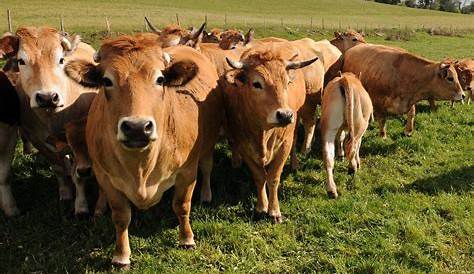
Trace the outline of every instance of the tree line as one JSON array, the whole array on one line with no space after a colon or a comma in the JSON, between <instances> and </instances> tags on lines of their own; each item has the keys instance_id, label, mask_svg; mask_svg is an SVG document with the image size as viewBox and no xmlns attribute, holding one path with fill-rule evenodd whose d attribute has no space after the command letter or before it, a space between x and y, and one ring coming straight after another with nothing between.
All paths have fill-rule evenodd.
<instances>
[{"instance_id":1,"label":"tree line","mask_svg":"<svg viewBox=\"0 0 474 274\"><path fill-rule=\"evenodd\" d=\"M474 2L471 2L471 0L374 0L375 2L388 4L395 5L404 5L411 8L418 8L436 10L449 12L460 13L466 13L464 14L474 13Z\"/></svg>"}]
</instances>

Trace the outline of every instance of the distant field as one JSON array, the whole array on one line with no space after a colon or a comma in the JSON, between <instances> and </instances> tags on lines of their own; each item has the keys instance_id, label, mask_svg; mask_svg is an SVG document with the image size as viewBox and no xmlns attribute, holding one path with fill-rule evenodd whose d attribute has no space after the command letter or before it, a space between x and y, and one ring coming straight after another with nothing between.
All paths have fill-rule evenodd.
<instances>
[{"instance_id":1,"label":"distant field","mask_svg":"<svg viewBox=\"0 0 474 274\"><path fill-rule=\"evenodd\" d=\"M285 220L280 226L264 220L255 220L253 213L257 195L247 168L232 170L230 162L230 151L223 141L217 146L212 182L215 201L209 206L199 205L199 188L195 191L191 219L197 245L194 252L177 248L177 220L171 209L171 191L167 192L160 204L148 211L134 213L130 233L132 253L132 273L216 273L220 272L259 273L472 273L474 266L474 105L456 105L453 110L447 102L440 103L439 111L432 113L425 102L419 105L416 120L416 131L411 138L402 136L404 118L399 118L388 121L388 140L381 140L373 124L364 138L361 149L362 168L355 178L347 175L347 162L336 161L335 179L342 196L337 200L328 200L324 186L325 175L321 158L320 136L316 135L312 153L304 157L300 155L301 169L294 173L285 170L280 191L281 210ZM148 14L158 25L175 21L175 13L179 12L183 24L199 25L207 12L210 23L223 26L224 13L228 13L228 25L245 29L256 24L257 36L278 36L290 39L311 37L317 40L332 37L331 23L337 29L339 24L363 27L383 26L382 30L368 32L368 42L395 45L432 59L474 57L474 27L474 16L460 15L387 6L364 1L199 1L133 1L50 1L0 1L0 9L12 8L14 25L59 25L59 15L63 13L68 31L81 33L86 41L98 47L104 26L104 15L110 16L113 32L143 31L142 16ZM40 157L23 155L18 145L11 178L13 191L23 215L13 219L6 219L0 212L0 273L108 273L114 245L114 229L109 215L93 222L62 217L55 179L46 163ZM466 29L461 36L432 36L423 31L411 32L418 24ZM399 24L402 32L410 33L408 41L388 41L384 38L393 30L388 29ZM314 19L316 30L309 27L311 15ZM320 29L322 14L325 19L325 30ZM294 24L281 26L281 18ZM96 194L92 185L89 190Z\"/></svg>"},{"instance_id":2,"label":"distant field","mask_svg":"<svg viewBox=\"0 0 474 274\"><path fill-rule=\"evenodd\" d=\"M0 29L6 29L6 8L11 9L15 26L32 24L37 25L47 24L58 25L60 15L64 16L67 28L71 30L103 30L105 25L105 16L109 16L112 27L115 31L143 30L143 15L149 16L158 24L165 24L176 21L175 16L178 12L180 20L183 25L197 25L201 23L207 14L210 26L224 26L227 17L227 24L234 26L259 26L286 25L310 26L312 21L313 26L329 28L345 28L349 26L356 28L403 27L407 26L412 28L431 27L437 27L461 29L474 29L474 16L408 8L375 3L371 1L355 0L302 0L294 1L284 0L280 1L264 0L230 0L222 1L216 0L206 1L184 0L169 1L139 0L134 1L120 0L111 1L103 0L70 1L60 0L55 1L51 0L40 1L25 0L2 0L0 4Z\"/></svg>"}]
</instances>

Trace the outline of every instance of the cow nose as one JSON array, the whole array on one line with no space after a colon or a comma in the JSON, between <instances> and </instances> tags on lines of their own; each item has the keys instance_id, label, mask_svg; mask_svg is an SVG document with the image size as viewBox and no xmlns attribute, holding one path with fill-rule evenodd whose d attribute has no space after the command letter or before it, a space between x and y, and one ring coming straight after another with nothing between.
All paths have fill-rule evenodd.
<instances>
[{"instance_id":1,"label":"cow nose","mask_svg":"<svg viewBox=\"0 0 474 274\"><path fill-rule=\"evenodd\" d=\"M92 169L89 165L89 167L85 167L77 168L77 170L76 171L79 178L87 178L92 176Z\"/></svg>"},{"instance_id":2,"label":"cow nose","mask_svg":"<svg viewBox=\"0 0 474 274\"><path fill-rule=\"evenodd\" d=\"M50 92L46 93L37 93L35 99L39 107L46 108L55 108L59 106L60 100L59 94L55 92Z\"/></svg>"},{"instance_id":3,"label":"cow nose","mask_svg":"<svg viewBox=\"0 0 474 274\"><path fill-rule=\"evenodd\" d=\"M126 118L121 120L119 127L122 134L122 138L119 138L126 146L134 148L144 147L148 145L150 141L154 139L155 131L155 125L154 121L150 119L146 119L130 118L128 119Z\"/></svg>"},{"instance_id":4,"label":"cow nose","mask_svg":"<svg viewBox=\"0 0 474 274\"><path fill-rule=\"evenodd\" d=\"M278 122L282 125L287 125L293 122L293 111L289 110L280 109L276 111L276 117Z\"/></svg>"}]
</instances>

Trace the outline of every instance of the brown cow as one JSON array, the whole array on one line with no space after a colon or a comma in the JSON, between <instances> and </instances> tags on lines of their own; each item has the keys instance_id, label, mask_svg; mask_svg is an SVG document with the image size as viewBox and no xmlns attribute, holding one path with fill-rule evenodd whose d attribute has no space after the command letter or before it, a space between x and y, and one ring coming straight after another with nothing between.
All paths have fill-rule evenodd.
<instances>
[{"instance_id":1,"label":"brown cow","mask_svg":"<svg viewBox=\"0 0 474 274\"><path fill-rule=\"evenodd\" d=\"M96 90L85 89L67 78L63 71L63 67L68 61L78 59L92 61L94 50L88 45L80 42L80 36L65 36L54 29L46 27L37 28L33 27L18 28L15 34L9 34L0 39L0 51L10 58L14 58L16 63L14 67L18 69L18 79L16 85L16 90L20 100L20 120L21 130L39 151L49 159L58 179L60 191L60 200L72 200L72 191L65 183L64 163L57 161L55 149L46 143L47 136L63 130L64 123L87 115L88 109L92 100L96 94ZM3 200L14 201L7 182L6 177L9 171L10 165L2 165L6 171L0 174L1 196ZM2 136L0 147L8 147L10 143L16 143L17 134L10 132L9 136ZM4 204L4 212L10 216L18 212L18 208ZM11 159L13 151L5 151L0 156L4 159Z\"/></svg>"},{"instance_id":2,"label":"brown cow","mask_svg":"<svg viewBox=\"0 0 474 274\"><path fill-rule=\"evenodd\" d=\"M316 61L317 57L308 61L293 61L299 52L288 44L271 43L255 47L243 53L240 61L228 60L234 70L228 72L221 80L226 110L226 131L233 147L233 151L237 151L251 171L258 191L256 212L261 213L266 213L277 223L282 222L278 199L278 188L282 170L293 146L293 140L298 109L303 105L305 97L305 86L303 72L297 69L305 67ZM267 200L266 186L269 190L269 199Z\"/></svg>"},{"instance_id":3,"label":"brown cow","mask_svg":"<svg viewBox=\"0 0 474 274\"><path fill-rule=\"evenodd\" d=\"M144 18L148 26L155 34L160 35L158 40L161 44L162 48L170 47L177 45L188 45L192 47L194 46L193 41L195 41L200 34L203 32L206 25L205 23L198 29L194 29L190 30L182 28L180 25L171 24L167 26L161 30L155 27L147 17Z\"/></svg>"},{"instance_id":4,"label":"brown cow","mask_svg":"<svg viewBox=\"0 0 474 274\"><path fill-rule=\"evenodd\" d=\"M378 121L381 137L386 138L385 123L388 115L402 115L408 112L408 122L403 133L411 136L413 129L416 103L421 100L433 99L438 100L460 100L464 96L453 64L444 62L437 63L411 54L404 50L387 46L368 44L362 44L348 50L345 54L343 71L361 74L361 81L371 97L374 107L374 117Z\"/></svg>"},{"instance_id":5,"label":"brown cow","mask_svg":"<svg viewBox=\"0 0 474 274\"><path fill-rule=\"evenodd\" d=\"M335 150L335 141L337 140L339 150L344 150L346 156L349 162L349 170L355 173L360 167L359 149L361 144L362 138L368 126L371 115L373 110L372 103L368 94L357 77L351 73L345 73L338 77L334 78L324 89L322 102L321 125L321 131L323 150L323 157L327 175L327 180L326 187L329 198L337 198L338 194L335 182L334 183L333 174ZM343 146L345 132L350 133L344 148Z\"/></svg>"},{"instance_id":6,"label":"brown cow","mask_svg":"<svg viewBox=\"0 0 474 274\"><path fill-rule=\"evenodd\" d=\"M348 50L353 47L360 44L365 44L366 42L363 35L357 32L352 30L349 30L343 33L338 32L334 32L335 39L334 37L334 39L330 41L330 43L337 47L341 52L343 54Z\"/></svg>"},{"instance_id":7,"label":"brown cow","mask_svg":"<svg viewBox=\"0 0 474 274\"><path fill-rule=\"evenodd\" d=\"M474 100L474 60L472 59L466 59L459 61L455 62L454 66L455 66L459 81L463 89L463 90L467 91L467 104L470 104L470 100Z\"/></svg>"},{"instance_id":8,"label":"brown cow","mask_svg":"<svg viewBox=\"0 0 474 274\"><path fill-rule=\"evenodd\" d=\"M157 42L158 36L149 33L132 36L123 36L103 42L98 54L99 65L83 62L70 63L66 69L69 77L84 85L101 87L101 91L93 103L89 114L86 131L87 142L94 172L98 182L106 194L116 231L116 246L112 263L119 265L129 265L130 250L128 236L128 227L131 216L130 202L141 209L146 209L158 203L166 190L175 185L173 208L179 220L179 242L181 246L190 247L195 245L189 219L191 199L197 175L198 163L205 177L210 177L213 150L221 125L219 117L223 117L220 94L216 89L218 77L212 64L203 56L192 48L180 46L170 47L164 51Z\"/></svg>"}]
</instances>

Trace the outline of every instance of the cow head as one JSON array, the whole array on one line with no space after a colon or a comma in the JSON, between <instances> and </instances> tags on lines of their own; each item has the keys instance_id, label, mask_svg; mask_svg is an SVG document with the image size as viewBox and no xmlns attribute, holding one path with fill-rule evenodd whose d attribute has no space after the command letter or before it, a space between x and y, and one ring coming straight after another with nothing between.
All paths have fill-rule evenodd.
<instances>
[{"instance_id":1,"label":"cow head","mask_svg":"<svg viewBox=\"0 0 474 274\"><path fill-rule=\"evenodd\" d=\"M209 32L204 31L203 36L202 42L205 43L219 43L221 39L221 35L222 31L221 29L213 29Z\"/></svg>"},{"instance_id":2,"label":"cow head","mask_svg":"<svg viewBox=\"0 0 474 274\"><path fill-rule=\"evenodd\" d=\"M365 42L363 35L355 31L351 30L350 30L343 33L339 32L335 32L334 34L335 38L331 40L331 44L332 44L338 48L342 53L344 53L349 49L357 45Z\"/></svg>"},{"instance_id":3,"label":"cow head","mask_svg":"<svg viewBox=\"0 0 474 274\"><path fill-rule=\"evenodd\" d=\"M196 47L197 44L202 41L204 29L205 29L206 23L203 23L199 29L192 28L188 30L181 27L182 26L172 24L167 26L162 30L157 29L146 16L145 21L149 27L154 33L159 35L159 40L161 43L162 48L170 47L177 45L185 45L193 47Z\"/></svg>"},{"instance_id":4,"label":"cow head","mask_svg":"<svg viewBox=\"0 0 474 274\"><path fill-rule=\"evenodd\" d=\"M259 51L252 51L248 54L243 55L241 61L235 61L227 59L228 64L235 69L226 73L225 78L226 84L231 88L236 90L243 101L243 107L246 111L254 114L255 120L259 127L263 129L269 129L275 127L283 127L295 121L296 114L294 110L290 108L288 99L293 84L297 77L301 77L297 80L302 81L302 77L301 72L298 76L296 70L309 65L318 59L317 57L307 61L294 61L296 54L289 58L282 57L279 52L271 48L266 49Z\"/></svg>"},{"instance_id":5,"label":"cow head","mask_svg":"<svg viewBox=\"0 0 474 274\"><path fill-rule=\"evenodd\" d=\"M472 91L474 90L474 70L469 69L469 67L462 63L457 61L454 65L457 73L458 75L458 79L460 83L463 90Z\"/></svg>"},{"instance_id":6,"label":"cow head","mask_svg":"<svg viewBox=\"0 0 474 274\"><path fill-rule=\"evenodd\" d=\"M104 116L110 125L105 130L115 137L117 142L125 149L143 151L151 146L152 142L158 139L161 130L165 123L159 123L165 119L165 111L170 105L165 96L168 87L176 87L184 85L195 77L198 71L197 65L191 61L172 62L172 57L163 51L157 35L149 33L132 36L123 36L106 41L102 45L97 55L98 65L93 64L82 61L72 61L65 68L67 75L77 82L85 86L91 86L100 88L98 100L104 100L105 105Z\"/></svg>"},{"instance_id":7,"label":"cow head","mask_svg":"<svg viewBox=\"0 0 474 274\"><path fill-rule=\"evenodd\" d=\"M437 76L435 78L435 83L432 85L433 89L432 91L434 99L443 100L461 100L465 97L460 83L458 77L456 70L452 62L448 61L444 61L434 65L436 65Z\"/></svg>"},{"instance_id":8,"label":"cow head","mask_svg":"<svg viewBox=\"0 0 474 274\"><path fill-rule=\"evenodd\" d=\"M219 46L221 49L228 50L237 49L235 48L244 46L246 40L242 32L241 32L237 30L227 30L223 32L222 32L220 38L221 36L221 41L219 42Z\"/></svg>"},{"instance_id":9,"label":"cow head","mask_svg":"<svg viewBox=\"0 0 474 274\"><path fill-rule=\"evenodd\" d=\"M72 103L68 99L68 80L63 71L66 57L74 52L80 41L80 37L76 35L71 37L63 35L54 29L46 27L37 28L33 27L26 28L19 28L15 34L7 34L0 39L0 51L12 60L11 68L18 71L18 77L17 84L21 85L22 89L28 97L31 108L41 111L56 112Z\"/></svg>"}]
</instances>

